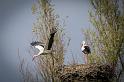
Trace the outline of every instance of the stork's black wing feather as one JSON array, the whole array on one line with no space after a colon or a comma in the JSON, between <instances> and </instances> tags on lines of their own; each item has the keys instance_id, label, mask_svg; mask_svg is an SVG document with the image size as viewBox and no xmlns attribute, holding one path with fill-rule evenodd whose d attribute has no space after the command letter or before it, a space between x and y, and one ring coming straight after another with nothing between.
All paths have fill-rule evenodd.
<instances>
[{"instance_id":1,"label":"stork's black wing feather","mask_svg":"<svg viewBox=\"0 0 124 82\"><path fill-rule=\"evenodd\" d=\"M48 41L48 46L47 50L50 50L53 44L54 40L54 36L57 31L57 29L54 29L52 33L50 34L49 43Z\"/></svg>"},{"instance_id":2,"label":"stork's black wing feather","mask_svg":"<svg viewBox=\"0 0 124 82\"><path fill-rule=\"evenodd\" d=\"M29 44L33 45L31 46L42 45L43 43L36 41Z\"/></svg>"},{"instance_id":3,"label":"stork's black wing feather","mask_svg":"<svg viewBox=\"0 0 124 82\"><path fill-rule=\"evenodd\" d=\"M83 52L84 54L88 54L91 53L90 47L88 46L84 46L84 48L85 48Z\"/></svg>"}]
</instances>

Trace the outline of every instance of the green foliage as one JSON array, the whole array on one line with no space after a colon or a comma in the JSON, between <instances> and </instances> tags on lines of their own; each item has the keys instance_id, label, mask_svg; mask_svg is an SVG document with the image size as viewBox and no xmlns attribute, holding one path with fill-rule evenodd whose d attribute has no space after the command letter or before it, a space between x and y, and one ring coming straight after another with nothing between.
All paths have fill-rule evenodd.
<instances>
[{"instance_id":1,"label":"green foliage","mask_svg":"<svg viewBox=\"0 0 124 82\"><path fill-rule=\"evenodd\" d=\"M31 10L32 8L32 13L35 14L37 10L36 5L37 4L33 4Z\"/></svg>"},{"instance_id":2,"label":"green foliage","mask_svg":"<svg viewBox=\"0 0 124 82\"><path fill-rule=\"evenodd\" d=\"M122 45L124 42L124 14L122 8L119 7L119 0L90 0L93 8L92 9L89 13L90 17L90 20L93 26L93 30L89 30L89 29L86 31L84 33L89 44L91 45L92 49L92 54L90 56L92 57L89 57L91 62L94 63L94 62L107 63L113 63L117 62L119 56L122 49Z\"/></svg>"}]
</instances>

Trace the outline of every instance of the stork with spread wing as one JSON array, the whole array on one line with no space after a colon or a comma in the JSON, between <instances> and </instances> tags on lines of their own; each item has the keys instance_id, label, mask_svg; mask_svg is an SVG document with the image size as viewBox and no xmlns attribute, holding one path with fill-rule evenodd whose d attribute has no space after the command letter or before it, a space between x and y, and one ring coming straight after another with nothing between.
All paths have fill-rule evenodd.
<instances>
[{"instance_id":1,"label":"stork with spread wing","mask_svg":"<svg viewBox=\"0 0 124 82\"><path fill-rule=\"evenodd\" d=\"M45 45L46 44L44 44L41 42L36 41L34 42L33 42L30 44L39 50L39 53L38 54L33 56L33 60L37 57L43 53L44 53ZM57 29L52 29L51 34L50 32L50 37L48 41L48 44L46 46L47 46L47 50L51 50L54 40L55 33L57 32Z\"/></svg>"}]
</instances>

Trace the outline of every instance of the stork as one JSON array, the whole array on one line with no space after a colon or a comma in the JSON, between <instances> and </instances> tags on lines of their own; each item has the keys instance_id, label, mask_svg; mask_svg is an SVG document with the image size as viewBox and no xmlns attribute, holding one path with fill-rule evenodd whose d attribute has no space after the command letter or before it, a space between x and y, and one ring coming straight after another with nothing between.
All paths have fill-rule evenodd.
<instances>
[{"instance_id":1,"label":"stork","mask_svg":"<svg viewBox=\"0 0 124 82\"><path fill-rule=\"evenodd\" d=\"M87 65L88 61L87 59L89 58L86 56L89 56L87 55L91 53L90 47L87 45L86 45L85 41L82 41L81 50L84 54L85 58L85 62Z\"/></svg>"},{"instance_id":2,"label":"stork","mask_svg":"<svg viewBox=\"0 0 124 82\"><path fill-rule=\"evenodd\" d=\"M31 43L31 45L38 49L39 51L39 53L38 54L33 56L33 60L44 52L45 46L47 46L47 50L51 50L54 40L54 36L57 31L57 29L52 29L51 33L50 34L50 38L48 40L48 44L46 45L41 42L36 41Z\"/></svg>"}]
</instances>

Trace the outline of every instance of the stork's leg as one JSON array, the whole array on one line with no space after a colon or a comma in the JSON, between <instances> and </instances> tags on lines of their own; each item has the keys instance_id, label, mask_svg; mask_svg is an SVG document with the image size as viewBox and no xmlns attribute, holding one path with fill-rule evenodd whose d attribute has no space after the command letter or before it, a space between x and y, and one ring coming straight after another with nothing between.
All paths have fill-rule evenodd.
<instances>
[{"instance_id":1,"label":"stork's leg","mask_svg":"<svg viewBox=\"0 0 124 82\"><path fill-rule=\"evenodd\" d=\"M88 57L87 56L89 55L85 54L84 53L85 63L86 64L88 64L88 58L87 60Z\"/></svg>"}]
</instances>

